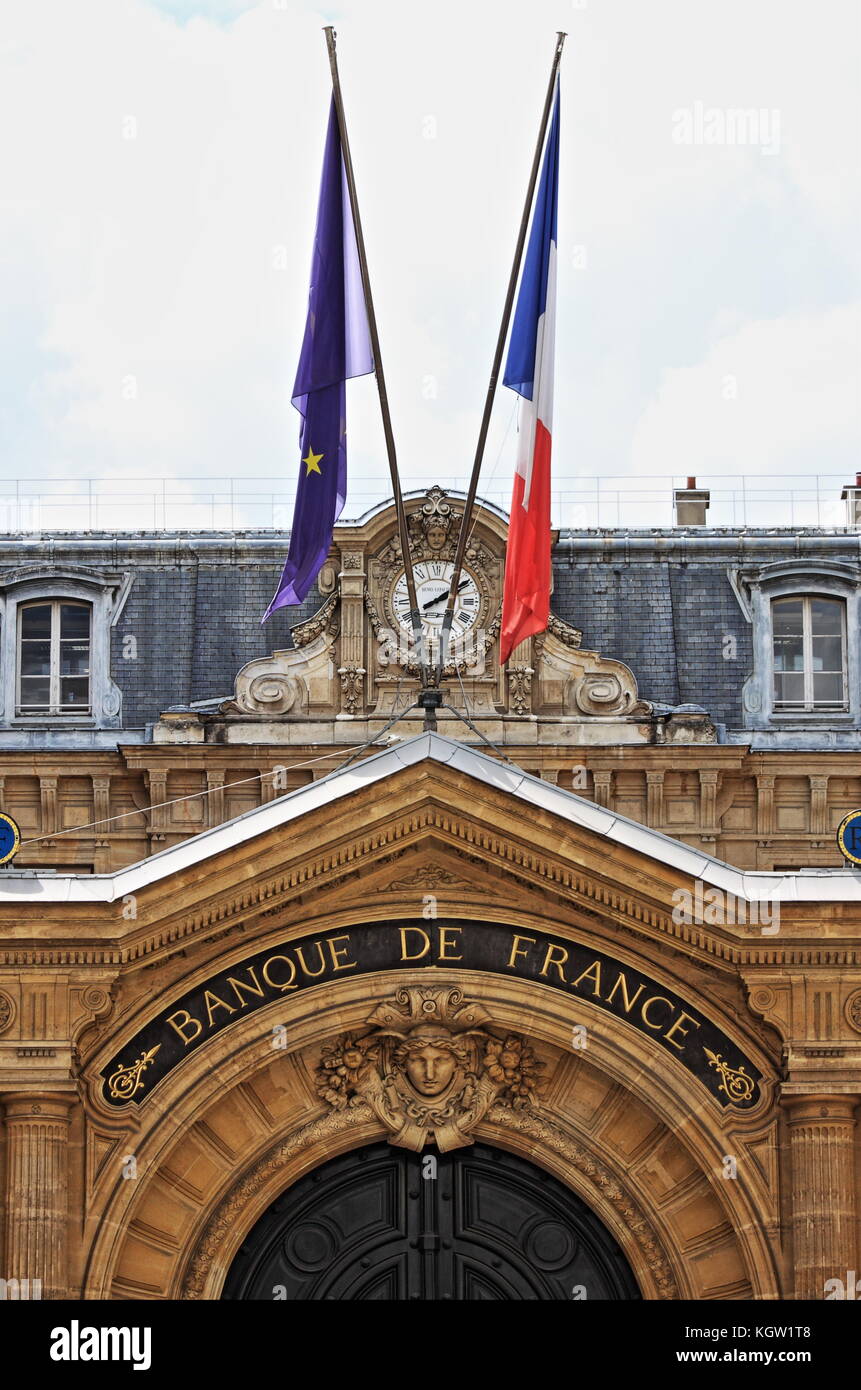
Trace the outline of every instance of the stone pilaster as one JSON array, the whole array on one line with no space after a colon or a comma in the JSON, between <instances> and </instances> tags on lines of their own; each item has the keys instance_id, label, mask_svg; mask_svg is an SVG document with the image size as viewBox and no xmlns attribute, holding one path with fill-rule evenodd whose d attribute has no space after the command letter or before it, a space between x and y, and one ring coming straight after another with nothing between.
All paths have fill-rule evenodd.
<instances>
[{"instance_id":1,"label":"stone pilaster","mask_svg":"<svg viewBox=\"0 0 861 1390\"><path fill-rule=\"evenodd\" d=\"M825 775L810 775L809 779L811 799L810 810L810 834L824 835L828 829L827 796L829 777Z\"/></svg>"},{"instance_id":2,"label":"stone pilaster","mask_svg":"<svg viewBox=\"0 0 861 1390\"><path fill-rule=\"evenodd\" d=\"M359 551L344 551L342 555L342 568L339 576L341 604L340 647L341 664L338 670L341 686L341 702L340 717L352 717L362 712L365 704L364 687L365 666L364 657L364 589L366 581L363 552Z\"/></svg>"},{"instance_id":3,"label":"stone pilaster","mask_svg":"<svg viewBox=\"0 0 861 1390\"><path fill-rule=\"evenodd\" d=\"M857 1269L855 1176L853 1169L855 1109L860 1097L853 1095L784 1095L783 1102L789 1113L794 1278L796 1299L823 1300L828 1279L846 1280L847 1272Z\"/></svg>"},{"instance_id":4,"label":"stone pilaster","mask_svg":"<svg viewBox=\"0 0 861 1390\"><path fill-rule=\"evenodd\" d=\"M648 826L658 828L663 822L664 771L646 771L647 798L647 817L646 822Z\"/></svg>"},{"instance_id":5,"label":"stone pilaster","mask_svg":"<svg viewBox=\"0 0 861 1390\"><path fill-rule=\"evenodd\" d=\"M762 835L769 835L773 833L774 827L774 798L775 778L774 774L764 774L758 773L756 777L757 793L757 832Z\"/></svg>"},{"instance_id":6,"label":"stone pilaster","mask_svg":"<svg viewBox=\"0 0 861 1390\"><path fill-rule=\"evenodd\" d=\"M613 770L598 769L593 771L594 799L596 804L609 808L611 804L611 798L613 775Z\"/></svg>"},{"instance_id":7,"label":"stone pilaster","mask_svg":"<svg viewBox=\"0 0 861 1390\"><path fill-rule=\"evenodd\" d=\"M225 819L225 797L224 792L225 774L223 770L213 771L207 769L206 776L207 791L206 804L207 825L211 828L222 824Z\"/></svg>"},{"instance_id":8,"label":"stone pilaster","mask_svg":"<svg viewBox=\"0 0 861 1390\"><path fill-rule=\"evenodd\" d=\"M701 802L700 821L701 830L709 833L714 834L718 828L716 824L716 797L720 774L718 770L712 769L700 769L699 773Z\"/></svg>"},{"instance_id":9,"label":"stone pilaster","mask_svg":"<svg viewBox=\"0 0 861 1390\"><path fill-rule=\"evenodd\" d=\"M17 1280L40 1281L42 1299L67 1297L68 1153L69 1112L73 1097L54 1093L34 1092L30 1093L8 1093L4 1096L7 1145L5 1192L6 1226L3 1277Z\"/></svg>"}]
</instances>

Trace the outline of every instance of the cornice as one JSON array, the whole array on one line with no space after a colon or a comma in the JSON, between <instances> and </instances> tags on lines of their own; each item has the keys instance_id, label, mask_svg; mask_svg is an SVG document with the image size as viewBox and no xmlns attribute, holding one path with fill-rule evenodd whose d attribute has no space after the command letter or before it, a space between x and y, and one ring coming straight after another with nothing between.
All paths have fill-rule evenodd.
<instances>
[{"instance_id":1,"label":"cornice","mask_svg":"<svg viewBox=\"0 0 861 1390\"><path fill-rule=\"evenodd\" d=\"M471 860L473 868L508 871L530 888L548 892L570 908L604 919L641 940L662 941L689 956L731 968L788 966L855 967L861 964L861 945L843 941L749 943L701 925L673 921L671 910L601 876L599 872L574 865L514 838L510 832L491 828L430 802L414 811L389 818L383 826L362 835L345 837L341 843L308 859L297 857L291 865L262 874L256 882L223 887L198 906L179 910L153 924L129 923L129 932L116 931L100 943L73 943L74 928L66 908L61 928L65 940L54 945L20 941L0 949L0 966L10 969L21 966L130 967L167 958L196 940L209 942L236 926L252 932L257 925L279 917L284 928L293 924L282 919L298 893L340 890L352 879L391 866L393 882L403 878L402 855L432 834L441 838L444 847ZM122 905L97 906L115 922ZM480 895L482 885L474 883L471 890Z\"/></svg>"}]
</instances>

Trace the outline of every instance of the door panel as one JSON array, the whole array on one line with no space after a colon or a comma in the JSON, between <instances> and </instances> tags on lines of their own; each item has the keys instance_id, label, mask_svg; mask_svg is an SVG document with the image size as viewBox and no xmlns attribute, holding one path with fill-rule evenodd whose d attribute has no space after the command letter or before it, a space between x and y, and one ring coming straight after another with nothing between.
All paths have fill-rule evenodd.
<instances>
[{"instance_id":1,"label":"door panel","mask_svg":"<svg viewBox=\"0 0 861 1390\"><path fill-rule=\"evenodd\" d=\"M579 1198L543 1170L500 1150L480 1144L445 1155L436 1154L436 1177L424 1177L426 1156L379 1144L338 1157L302 1179L275 1202L250 1232L227 1275L224 1299L425 1300L558 1300L584 1296L588 1299L628 1299L640 1297L631 1272L614 1239Z\"/></svg>"}]
</instances>

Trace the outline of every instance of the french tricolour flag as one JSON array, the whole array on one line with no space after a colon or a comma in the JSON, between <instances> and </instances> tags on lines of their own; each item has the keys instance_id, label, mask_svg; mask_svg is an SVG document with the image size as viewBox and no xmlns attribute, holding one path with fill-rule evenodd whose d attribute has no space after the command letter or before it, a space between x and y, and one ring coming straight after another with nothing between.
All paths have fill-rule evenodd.
<instances>
[{"instance_id":1,"label":"french tricolour flag","mask_svg":"<svg viewBox=\"0 0 861 1390\"><path fill-rule=\"evenodd\" d=\"M521 396L518 454L513 491L505 569L500 661L506 663L515 647L528 636L545 630L548 624L551 575L550 509L552 421L554 369L560 98L558 81L509 348L504 382Z\"/></svg>"}]
</instances>

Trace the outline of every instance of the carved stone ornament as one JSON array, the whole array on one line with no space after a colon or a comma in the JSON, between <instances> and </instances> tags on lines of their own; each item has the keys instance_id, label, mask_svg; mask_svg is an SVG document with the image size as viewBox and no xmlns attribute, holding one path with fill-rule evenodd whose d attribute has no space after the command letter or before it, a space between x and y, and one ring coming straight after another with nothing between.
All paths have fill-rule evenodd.
<instances>
[{"instance_id":1,"label":"carved stone ornament","mask_svg":"<svg viewBox=\"0 0 861 1390\"><path fill-rule=\"evenodd\" d=\"M336 591L312 618L291 630L297 647L278 651L247 663L237 674L233 698L220 707L223 714L254 716L258 718L306 717L311 709L328 709L332 702L332 651L338 629L339 611Z\"/></svg>"},{"instance_id":2,"label":"carved stone ornament","mask_svg":"<svg viewBox=\"0 0 861 1390\"><path fill-rule=\"evenodd\" d=\"M11 996L4 991L0 991L0 1033L5 1032L9 1028L15 1017L15 1003Z\"/></svg>"},{"instance_id":3,"label":"carved stone ornament","mask_svg":"<svg viewBox=\"0 0 861 1390\"><path fill-rule=\"evenodd\" d=\"M509 685L509 700L512 713L519 715L524 715L530 712L530 700L534 668L524 664L509 664L507 670Z\"/></svg>"},{"instance_id":4,"label":"carved stone ornament","mask_svg":"<svg viewBox=\"0 0 861 1390\"><path fill-rule=\"evenodd\" d=\"M497 1038L489 1029L490 1016L480 1004L465 1000L460 989L435 987L404 987L377 1007L366 1021L374 1030L361 1036L345 1035L324 1047L316 1075L317 1094L337 1111L360 1102L367 1104L390 1132L390 1143L420 1152L431 1140L444 1152L474 1143L470 1132L497 1100L516 1110L535 1106L539 1063L527 1042L511 1032Z\"/></svg>"},{"instance_id":5,"label":"carved stone ornament","mask_svg":"<svg viewBox=\"0 0 861 1390\"><path fill-rule=\"evenodd\" d=\"M341 683L343 708L348 713L355 714L363 702L363 680L366 673L364 667L351 665L338 668L338 673Z\"/></svg>"},{"instance_id":6,"label":"carved stone ornament","mask_svg":"<svg viewBox=\"0 0 861 1390\"><path fill-rule=\"evenodd\" d=\"M640 699L634 674L626 664L579 647L580 634L552 616L546 633L535 639L533 663L537 671L532 682L533 691L532 704L536 712L560 712L564 715L610 717L651 715L653 708L651 703Z\"/></svg>"},{"instance_id":7,"label":"carved stone ornament","mask_svg":"<svg viewBox=\"0 0 861 1390\"><path fill-rule=\"evenodd\" d=\"M861 1033L861 989L856 989L847 998L845 1004L845 1016L851 1027L857 1032Z\"/></svg>"}]
</instances>

